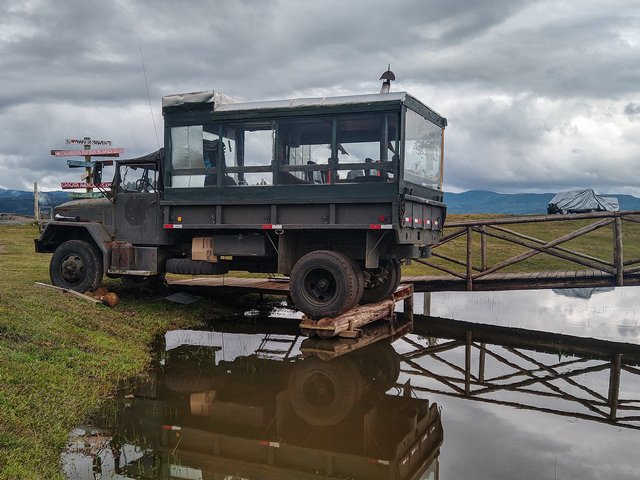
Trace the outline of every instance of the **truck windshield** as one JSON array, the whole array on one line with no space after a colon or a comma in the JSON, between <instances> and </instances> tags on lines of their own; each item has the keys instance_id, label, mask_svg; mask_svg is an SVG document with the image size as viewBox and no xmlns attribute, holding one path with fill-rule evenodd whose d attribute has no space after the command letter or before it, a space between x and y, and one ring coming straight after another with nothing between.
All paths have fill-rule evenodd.
<instances>
[{"instance_id":1,"label":"truck windshield","mask_svg":"<svg viewBox=\"0 0 640 480\"><path fill-rule=\"evenodd\" d=\"M157 185L157 175L156 166L152 164L142 164L128 165L124 164L119 166L119 174L120 180L119 191L124 192L149 193L155 193Z\"/></svg>"},{"instance_id":2,"label":"truck windshield","mask_svg":"<svg viewBox=\"0 0 640 480\"><path fill-rule=\"evenodd\" d=\"M403 177L405 181L422 186L440 190L442 185L441 173L442 169L442 153L443 129L409 109L406 109L406 124Z\"/></svg>"}]
</instances>

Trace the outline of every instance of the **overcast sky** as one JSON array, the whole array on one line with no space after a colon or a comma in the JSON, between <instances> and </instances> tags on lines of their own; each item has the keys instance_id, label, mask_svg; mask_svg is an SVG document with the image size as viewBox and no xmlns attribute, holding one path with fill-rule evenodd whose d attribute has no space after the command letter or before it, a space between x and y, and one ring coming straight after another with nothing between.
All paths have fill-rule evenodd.
<instances>
[{"instance_id":1,"label":"overcast sky","mask_svg":"<svg viewBox=\"0 0 640 480\"><path fill-rule=\"evenodd\" d=\"M168 94L213 89L242 100L255 100L378 92L380 75L389 62L397 78L391 89L408 91L449 119L445 144L445 191L483 189L504 192L552 192L579 187L592 187L602 192L640 194L640 6L638 0L591 0L539 1L509 0L307 1L303 0L217 1L0 0L0 188L30 189L34 180L46 189L59 189L60 181L78 181L78 170L69 170L64 159L50 157L51 148L65 148L64 138L90 136L126 148L126 156L133 157L158 149L153 119L162 143L161 97ZM140 52L142 50L153 114L150 110Z\"/></svg>"}]
</instances>

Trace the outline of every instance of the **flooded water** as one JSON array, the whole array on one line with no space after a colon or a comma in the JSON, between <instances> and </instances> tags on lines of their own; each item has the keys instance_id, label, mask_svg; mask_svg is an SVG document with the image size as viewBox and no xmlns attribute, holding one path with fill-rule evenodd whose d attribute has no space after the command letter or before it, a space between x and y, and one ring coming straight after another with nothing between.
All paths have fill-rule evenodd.
<instances>
[{"instance_id":1,"label":"flooded water","mask_svg":"<svg viewBox=\"0 0 640 480\"><path fill-rule=\"evenodd\" d=\"M61 458L67 479L276 479L280 478L403 479L638 479L640 462L640 288L628 287L606 291L598 290L416 294L412 331L403 336L391 335L386 325L360 339L320 340L299 336L297 313L276 306L268 315L252 310L231 319L213 319L208 330L170 331L157 342L156 361L145 377L118 394L70 434L69 448Z\"/></svg>"}]
</instances>

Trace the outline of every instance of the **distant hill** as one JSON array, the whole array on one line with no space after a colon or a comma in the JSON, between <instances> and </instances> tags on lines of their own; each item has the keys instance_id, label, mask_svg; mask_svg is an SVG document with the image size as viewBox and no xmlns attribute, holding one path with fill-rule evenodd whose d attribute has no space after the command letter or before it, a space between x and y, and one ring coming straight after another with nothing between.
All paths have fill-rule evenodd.
<instances>
[{"instance_id":1,"label":"distant hill","mask_svg":"<svg viewBox=\"0 0 640 480\"><path fill-rule=\"evenodd\" d=\"M448 212L455 214L545 214L547 205L555 194L551 193L537 194L533 193L511 194L504 194L487 191L475 190L461 193L445 193L444 198L448 206ZM0 213L10 213L33 216L33 193L29 191L0 189ZM62 191L40 192L40 207L56 206L69 200L69 194ZM640 210L640 198L629 195L605 194L611 196L618 197L621 210Z\"/></svg>"},{"instance_id":2,"label":"distant hill","mask_svg":"<svg viewBox=\"0 0 640 480\"><path fill-rule=\"evenodd\" d=\"M0 189L0 213L11 213L29 216L33 216L33 191L10 190ZM39 203L40 207L56 206L69 200L69 193L61 191L56 191L52 192L39 192Z\"/></svg>"},{"instance_id":3,"label":"distant hill","mask_svg":"<svg viewBox=\"0 0 640 480\"><path fill-rule=\"evenodd\" d=\"M502 194L489 191L474 190L461 193L445 193L444 200L448 207L448 213L457 214L471 214L475 213L492 214L546 214L549 201L554 197L555 193L547 193L537 194L533 193L511 194ZM629 195L605 194L605 196L618 197L621 210L640 210L640 198Z\"/></svg>"}]
</instances>

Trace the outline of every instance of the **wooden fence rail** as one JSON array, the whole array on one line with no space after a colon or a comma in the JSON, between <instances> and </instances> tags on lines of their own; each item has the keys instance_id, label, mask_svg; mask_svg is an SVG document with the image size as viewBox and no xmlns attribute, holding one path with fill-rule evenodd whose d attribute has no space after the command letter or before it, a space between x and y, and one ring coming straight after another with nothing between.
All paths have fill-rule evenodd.
<instances>
[{"instance_id":1,"label":"wooden fence rail","mask_svg":"<svg viewBox=\"0 0 640 480\"><path fill-rule=\"evenodd\" d=\"M577 267L584 267L602 272L611 276L616 286L624 285L624 276L640 272L640 258L624 259L624 246L623 225L627 223L640 224L640 211L624 211L622 212L604 212L570 215L548 215L483 219L446 223L445 234L440 242L432 250L432 257L442 260L439 262L423 259L413 260L417 262L465 281L467 290L473 290L474 281L481 278L525 261L539 254L544 254L572 263ZM562 245L608 226L612 226L611 250L607 258L600 258ZM552 240L545 240L516 231L513 226L532 224L540 224L541 229L550 222L580 223L577 228ZM488 260L491 247L490 238L525 248L522 252L490 265ZM466 251L453 255L442 252L444 246L464 237L467 242L458 242L459 249L466 245ZM474 258L479 235L480 256L479 265ZM583 225L586 221L590 221L588 225Z\"/></svg>"}]
</instances>

